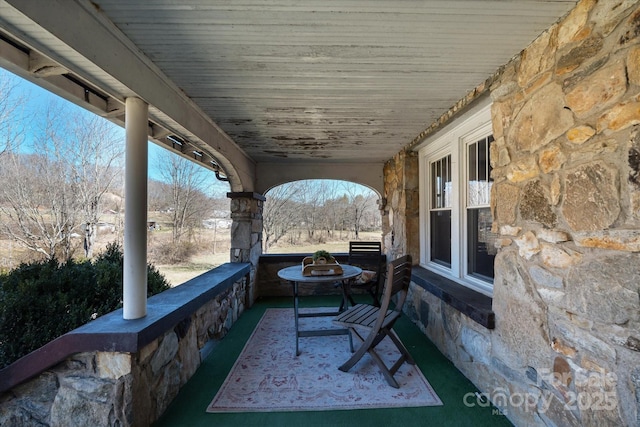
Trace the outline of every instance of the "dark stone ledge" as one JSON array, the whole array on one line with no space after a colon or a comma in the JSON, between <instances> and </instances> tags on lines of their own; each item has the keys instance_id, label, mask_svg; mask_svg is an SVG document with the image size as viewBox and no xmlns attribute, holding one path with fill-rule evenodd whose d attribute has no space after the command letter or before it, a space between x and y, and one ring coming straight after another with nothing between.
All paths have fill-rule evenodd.
<instances>
[{"instance_id":1,"label":"dark stone ledge","mask_svg":"<svg viewBox=\"0 0 640 427\"><path fill-rule=\"evenodd\" d=\"M261 264L269 264L290 263L293 265L301 262L303 258L308 256L312 256L312 253L286 253L284 254L264 254L260 255L259 262ZM331 255L340 263L347 263L349 258L349 254L342 252L340 253L332 253ZM386 263L386 255L382 254L381 258L381 262Z\"/></svg>"},{"instance_id":2,"label":"dark stone ledge","mask_svg":"<svg viewBox=\"0 0 640 427\"><path fill-rule=\"evenodd\" d=\"M466 287L426 269L415 265L412 270L412 281L417 285L428 291L462 313L481 325L489 329L495 329L495 315L492 309L492 298Z\"/></svg>"},{"instance_id":3,"label":"dark stone ledge","mask_svg":"<svg viewBox=\"0 0 640 427\"><path fill-rule=\"evenodd\" d=\"M302 262L303 258L308 256L312 256L312 253L285 253L281 254L264 254L260 255L259 262L261 264L263 263L267 264L290 263L293 265ZM345 263L348 259L348 253L333 253L331 254L339 263Z\"/></svg>"},{"instance_id":4,"label":"dark stone ledge","mask_svg":"<svg viewBox=\"0 0 640 427\"><path fill-rule=\"evenodd\" d=\"M134 353L176 326L181 321L188 317L205 304L231 287L239 280L250 273L250 263L226 263L178 286L151 297L147 301L147 314L144 318L133 320L124 320L122 308L111 312L56 339L23 357L0 371L0 392L4 392L51 367L76 353L96 351Z\"/></svg>"}]
</instances>

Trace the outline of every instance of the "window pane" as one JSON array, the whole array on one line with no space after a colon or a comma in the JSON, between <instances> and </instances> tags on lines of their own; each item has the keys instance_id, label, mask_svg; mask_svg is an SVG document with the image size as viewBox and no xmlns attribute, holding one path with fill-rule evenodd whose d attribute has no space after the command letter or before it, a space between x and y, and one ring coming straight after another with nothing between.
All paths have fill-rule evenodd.
<instances>
[{"instance_id":1,"label":"window pane","mask_svg":"<svg viewBox=\"0 0 640 427\"><path fill-rule=\"evenodd\" d=\"M477 144L470 144L468 147L468 181L475 181L478 179L477 170L477 161L476 152Z\"/></svg>"},{"instance_id":2,"label":"window pane","mask_svg":"<svg viewBox=\"0 0 640 427\"><path fill-rule=\"evenodd\" d=\"M485 281L492 282L494 277L494 262L496 253L495 242L497 235L491 232L492 220L490 208L481 208L479 209L468 209L467 213L468 225L468 246L467 250L468 254L468 274L475 276Z\"/></svg>"},{"instance_id":3,"label":"window pane","mask_svg":"<svg viewBox=\"0 0 640 427\"><path fill-rule=\"evenodd\" d=\"M447 156L432 163L431 164L431 192L432 198L431 209L444 208L451 207L451 192L452 188L451 177L451 156Z\"/></svg>"},{"instance_id":4,"label":"window pane","mask_svg":"<svg viewBox=\"0 0 640 427\"><path fill-rule=\"evenodd\" d=\"M482 139L473 143L468 145L467 166L467 207L476 207L489 205L491 188L493 181L490 175L491 171L489 153L489 144L494 139L490 136Z\"/></svg>"},{"instance_id":5,"label":"window pane","mask_svg":"<svg viewBox=\"0 0 640 427\"><path fill-rule=\"evenodd\" d=\"M437 211L432 211L430 221L430 245L431 261L450 267L451 265L451 210L439 210Z\"/></svg>"},{"instance_id":6,"label":"window pane","mask_svg":"<svg viewBox=\"0 0 640 427\"><path fill-rule=\"evenodd\" d=\"M488 155L487 151L488 145L485 138L477 142L477 150L478 156L477 160L478 164L478 180L486 182L490 181L487 173L488 171Z\"/></svg>"}]
</instances>

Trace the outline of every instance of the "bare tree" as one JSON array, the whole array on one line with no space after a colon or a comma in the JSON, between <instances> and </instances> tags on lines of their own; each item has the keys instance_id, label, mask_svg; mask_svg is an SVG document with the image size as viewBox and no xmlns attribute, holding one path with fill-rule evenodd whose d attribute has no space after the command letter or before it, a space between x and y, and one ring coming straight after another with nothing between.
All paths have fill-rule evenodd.
<instances>
[{"instance_id":1,"label":"bare tree","mask_svg":"<svg viewBox=\"0 0 640 427\"><path fill-rule=\"evenodd\" d=\"M1 166L5 184L0 189L3 234L46 258L67 260L71 258L78 244L74 237L84 236L86 257L92 256L96 227L100 217L103 196L121 170L116 163L121 156L122 144L116 144L112 127L103 120L86 112L72 112L55 103L48 106L44 117L33 130L33 143L19 151L12 148L6 152ZM33 154L24 154L27 149Z\"/></svg>"},{"instance_id":2,"label":"bare tree","mask_svg":"<svg viewBox=\"0 0 640 427\"><path fill-rule=\"evenodd\" d=\"M275 244L289 232L299 224L300 220L299 212L300 204L296 200L303 189L300 183L294 182L292 183L284 184L269 190L266 195L266 199L263 210L263 237L264 251L267 252L269 248Z\"/></svg>"},{"instance_id":3,"label":"bare tree","mask_svg":"<svg viewBox=\"0 0 640 427\"><path fill-rule=\"evenodd\" d=\"M331 223L327 210L327 203L336 196L337 186L338 181L332 180L307 180L303 182L303 196L300 200L304 205L305 222L304 223L307 233L308 239L317 241L323 237L315 235L316 231L326 231L327 236L330 235Z\"/></svg>"},{"instance_id":4,"label":"bare tree","mask_svg":"<svg viewBox=\"0 0 640 427\"><path fill-rule=\"evenodd\" d=\"M199 225L210 209L208 198L203 191L206 180L206 169L191 161L167 151L163 151L156 159L160 173L163 179L170 187L170 199L167 206L171 211L173 228L172 233L173 243L179 243L188 231L192 231L194 227Z\"/></svg>"},{"instance_id":5,"label":"bare tree","mask_svg":"<svg viewBox=\"0 0 640 427\"><path fill-rule=\"evenodd\" d=\"M325 208L330 224L330 228L333 230L339 230L339 238L343 239L343 231L347 231L348 227L347 221L349 217L347 213L349 210L349 198L344 194L336 198L330 200L326 203Z\"/></svg>"},{"instance_id":6,"label":"bare tree","mask_svg":"<svg viewBox=\"0 0 640 427\"><path fill-rule=\"evenodd\" d=\"M114 182L118 181L122 174L122 162L124 146L123 135L115 126L98 116L87 113L77 115L75 119L67 124L67 143L75 147L75 154L70 161L71 172L75 181L76 196L80 205L80 212L84 226L84 249L86 258L92 258L97 230L97 226L104 208L104 196L113 186Z\"/></svg>"},{"instance_id":7,"label":"bare tree","mask_svg":"<svg viewBox=\"0 0 640 427\"><path fill-rule=\"evenodd\" d=\"M356 241L359 238L359 234L362 227L362 222L368 211L375 208L376 196L372 191L362 191L362 186L349 182L344 182L343 187L349 199L350 212L349 213L352 217L353 229Z\"/></svg>"},{"instance_id":8,"label":"bare tree","mask_svg":"<svg viewBox=\"0 0 640 427\"><path fill-rule=\"evenodd\" d=\"M67 161L72 154L64 144L57 130L54 110L50 109L37 134L32 147L34 154L22 154L15 151L6 152L2 163L4 184L1 188L3 202L0 208L3 217L2 230L5 235L29 249L42 255L47 259L57 258L66 260L70 258L73 252L72 237L77 225L76 216L78 208L74 192L75 183L69 168Z\"/></svg>"},{"instance_id":9,"label":"bare tree","mask_svg":"<svg viewBox=\"0 0 640 427\"><path fill-rule=\"evenodd\" d=\"M26 102L25 96L17 93L18 78L5 71L0 70L0 155L16 148L23 137L27 119L24 107Z\"/></svg>"}]
</instances>

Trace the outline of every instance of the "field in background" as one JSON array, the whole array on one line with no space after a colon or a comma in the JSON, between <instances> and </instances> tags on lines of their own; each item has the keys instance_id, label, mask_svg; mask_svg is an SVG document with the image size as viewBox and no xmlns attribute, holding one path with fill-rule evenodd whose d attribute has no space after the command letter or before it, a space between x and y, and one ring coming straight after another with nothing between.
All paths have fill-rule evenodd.
<instances>
[{"instance_id":1,"label":"field in background","mask_svg":"<svg viewBox=\"0 0 640 427\"><path fill-rule=\"evenodd\" d=\"M229 261L229 248L227 239L227 250L222 252L216 250L215 254L208 252L204 250L193 256L188 263L184 263L179 265L166 265L158 264L156 266L173 286L180 284L209 270L221 264ZM343 240L334 240L321 243L308 243L296 244L286 243L278 244L272 247L269 253L312 253L317 250L324 249L331 253L347 253L349 238L346 233ZM364 240L379 241L381 238L381 232L365 232L360 234L359 240ZM206 238L206 234L201 237Z\"/></svg>"},{"instance_id":2,"label":"field in background","mask_svg":"<svg viewBox=\"0 0 640 427\"><path fill-rule=\"evenodd\" d=\"M199 229L193 234L192 241L193 252L186 260L179 263L169 263L158 261L157 253L161 250L165 251L172 246L171 239L171 229L163 222L160 229L149 233L148 259L167 279L174 286L181 284L230 260L230 228L206 229ZM269 253L300 253L309 254L321 249L334 253L348 252L348 242L353 237L353 233L343 233L342 240L337 239L316 243L303 242L299 244L290 243L290 239L286 239L270 248ZM22 262L27 262L33 254L27 251L16 243L8 240L0 240L0 269L10 269L16 267ZM119 240L117 232L103 231L98 234L96 245L99 253L107 244ZM358 240L380 240L381 232L361 232ZM81 248L82 241L78 238L78 247ZM340 233L334 233L337 237Z\"/></svg>"}]
</instances>

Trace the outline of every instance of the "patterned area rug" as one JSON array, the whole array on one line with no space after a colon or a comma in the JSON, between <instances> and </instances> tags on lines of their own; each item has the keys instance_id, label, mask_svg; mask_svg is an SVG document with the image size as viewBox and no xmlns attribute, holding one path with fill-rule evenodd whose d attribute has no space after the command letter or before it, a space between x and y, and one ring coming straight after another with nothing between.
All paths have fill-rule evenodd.
<instances>
[{"instance_id":1,"label":"patterned area rug","mask_svg":"<svg viewBox=\"0 0 640 427\"><path fill-rule=\"evenodd\" d=\"M300 354L296 358L293 308L282 309L268 309L252 334L239 357L222 386L208 407L206 412L260 412L338 410L442 405L441 401L419 369L415 366L405 363L394 376L400 385L399 390L389 386L375 363L367 353L347 374L337 368L350 357L348 337L344 335L299 338ZM335 328L330 317L301 318L301 329L318 329ZM388 362L396 360L398 353L388 337L377 346L379 355ZM358 347L358 340L354 338L354 347Z\"/></svg>"}]
</instances>

